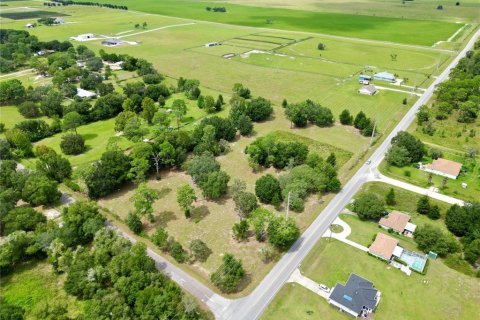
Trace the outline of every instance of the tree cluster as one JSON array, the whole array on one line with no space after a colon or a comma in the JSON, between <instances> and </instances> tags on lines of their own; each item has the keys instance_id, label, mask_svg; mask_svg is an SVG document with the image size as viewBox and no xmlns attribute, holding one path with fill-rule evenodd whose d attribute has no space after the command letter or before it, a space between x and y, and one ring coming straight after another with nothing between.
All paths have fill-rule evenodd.
<instances>
[{"instance_id":1,"label":"tree cluster","mask_svg":"<svg viewBox=\"0 0 480 320\"><path fill-rule=\"evenodd\" d=\"M248 154L251 164L259 165L267 168L273 166L278 169L282 169L288 166L292 167L298 165L303 164L307 158L309 151L307 145L301 142L283 142L279 141L272 135L264 137L260 137L253 142L245 149L245 153Z\"/></svg>"},{"instance_id":2,"label":"tree cluster","mask_svg":"<svg viewBox=\"0 0 480 320\"><path fill-rule=\"evenodd\" d=\"M129 7L120 5L104 3L91 2L87 1L83 1L63 0L52 0L52 2L58 3L65 6L72 5L92 6L96 6L104 8L117 9L124 10L128 10L128 8Z\"/></svg>"},{"instance_id":3,"label":"tree cluster","mask_svg":"<svg viewBox=\"0 0 480 320\"><path fill-rule=\"evenodd\" d=\"M400 167L413 163L420 162L425 154L425 146L420 140L409 133L404 131L400 131L396 136L391 139L392 146L389 150L386 155L386 161L391 165Z\"/></svg>"},{"instance_id":4,"label":"tree cluster","mask_svg":"<svg viewBox=\"0 0 480 320\"><path fill-rule=\"evenodd\" d=\"M214 200L220 198L228 192L228 183L230 179L229 175L220 169L220 166L213 156L205 154L193 157L186 165L187 173L191 176L196 185L201 189L205 198Z\"/></svg>"},{"instance_id":5,"label":"tree cluster","mask_svg":"<svg viewBox=\"0 0 480 320\"><path fill-rule=\"evenodd\" d=\"M288 104L285 109L285 114L287 118L291 121L291 123L298 127L305 127L309 122L321 127L325 127L333 125L335 121L334 117L330 109L321 106L321 105L310 100L305 101L300 103L292 104Z\"/></svg>"},{"instance_id":6,"label":"tree cluster","mask_svg":"<svg viewBox=\"0 0 480 320\"><path fill-rule=\"evenodd\" d=\"M464 258L473 265L478 262L480 255L480 203L476 202L461 207L457 205L454 205L448 209L445 218L445 223L447 227L455 236L460 237L463 246Z\"/></svg>"}]
</instances>

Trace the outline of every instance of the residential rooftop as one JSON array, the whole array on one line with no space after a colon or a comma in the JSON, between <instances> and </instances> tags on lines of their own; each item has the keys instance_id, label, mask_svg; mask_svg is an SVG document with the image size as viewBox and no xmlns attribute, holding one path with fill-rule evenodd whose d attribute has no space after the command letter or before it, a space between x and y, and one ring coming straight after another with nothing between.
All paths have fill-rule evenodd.
<instances>
[{"instance_id":1,"label":"residential rooftop","mask_svg":"<svg viewBox=\"0 0 480 320\"><path fill-rule=\"evenodd\" d=\"M394 238L382 233L378 233L375 240L369 248L369 252L374 255L389 261L399 242L398 240Z\"/></svg>"}]
</instances>

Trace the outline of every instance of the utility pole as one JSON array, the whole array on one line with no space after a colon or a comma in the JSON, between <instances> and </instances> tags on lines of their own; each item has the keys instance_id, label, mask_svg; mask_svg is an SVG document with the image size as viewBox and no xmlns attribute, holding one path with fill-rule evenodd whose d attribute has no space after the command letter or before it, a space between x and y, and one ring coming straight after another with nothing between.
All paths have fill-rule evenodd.
<instances>
[{"instance_id":1,"label":"utility pole","mask_svg":"<svg viewBox=\"0 0 480 320\"><path fill-rule=\"evenodd\" d=\"M374 125L370 141L369 145L369 149L371 148L373 140L374 134L375 136L376 123L377 121L375 116L374 123Z\"/></svg>"},{"instance_id":2,"label":"utility pole","mask_svg":"<svg viewBox=\"0 0 480 320\"><path fill-rule=\"evenodd\" d=\"M290 198L291 192L289 192L287 198L286 214L285 218L287 221L288 217L289 211L290 202Z\"/></svg>"}]
</instances>

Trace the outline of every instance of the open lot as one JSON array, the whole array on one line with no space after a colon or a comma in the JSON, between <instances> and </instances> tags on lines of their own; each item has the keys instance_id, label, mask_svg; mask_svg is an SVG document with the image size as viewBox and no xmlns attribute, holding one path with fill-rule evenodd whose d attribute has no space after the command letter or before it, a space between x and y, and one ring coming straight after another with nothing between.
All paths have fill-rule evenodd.
<instances>
[{"instance_id":1,"label":"open lot","mask_svg":"<svg viewBox=\"0 0 480 320\"><path fill-rule=\"evenodd\" d=\"M34 315L36 310L46 303L51 304L56 303L68 309L70 317L77 316L83 309L84 303L69 295L63 289L64 276L58 276L53 273L52 266L47 262L39 262L33 261L18 267L13 274L6 276L2 275L0 290L0 295L9 303L23 307L26 311L26 319L37 319Z\"/></svg>"},{"instance_id":2,"label":"open lot","mask_svg":"<svg viewBox=\"0 0 480 320\"><path fill-rule=\"evenodd\" d=\"M335 240L321 239L303 262L301 268L302 274L317 282L332 287L338 282L344 283L352 272L373 282L375 287L382 293L382 298L373 317L380 319L474 319L478 312L478 305L480 301L479 280L461 274L447 267L440 261L431 261L427 275L423 276L415 273L408 277L397 269L392 268L385 263L363 252L348 245ZM327 305L324 299L311 293L305 294L306 289L302 288L297 285L287 284L280 292L266 311L262 319L276 319L280 318L295 319L349 319L336 309ZM314 312L309 315L309 310Z\"/></svg>"}]
</instances>

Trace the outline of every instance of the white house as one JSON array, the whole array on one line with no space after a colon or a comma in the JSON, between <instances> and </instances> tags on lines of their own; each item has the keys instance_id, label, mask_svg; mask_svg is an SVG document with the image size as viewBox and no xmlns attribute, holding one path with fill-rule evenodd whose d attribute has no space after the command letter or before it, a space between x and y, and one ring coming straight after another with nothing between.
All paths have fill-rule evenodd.
<instances>
[{"instance_id":1,"label":"white house","mask_svg":"<svg viewBox=\"0 0 480 320\"><path fill-rule=\"evenodd\" d=\"M358 91L358 93L362 94L367 95L373 96L377 91L377 90L375 86L371 84L367 85L365 85L361 87Z\"/></svg>"},{"instance_id":2,"label":"white house","mask_svg":"<svg viewBox=\"0 0 480 320\"><path fill-rule=\"evenodd\" d=\"M86 33L88 34L81 34L77 36L70 37L70 40L81 41L88 41L94 39L96 39L95 38L94 34L90 33Z\"/></svg>"},{"instance_id":3,"label":"white house","mask_svg":"<svg viewBox=\"0 0 480 320\"><path fill-rule=\"evenodd\" d=\"M29 23L24 26L27 28L35 28L35 24Z\"/></svg>"},{"instance_id":4,"label":"white house","mask_svg":"<svg viewBox=\"0 0 480 320\"><path fill-rule=\"evenodd\" d=\"M441 158L433 160L432 164L427 164L421 167L424 171L452 179L456 179L460 173L463 164L457 162Z\"/></svg>"},{"instance_id":5,"label":"white house","mask_svg":"<svg viewBox=\"0 0 480 320\"><path fill-rule=\"evenodd\" d=\"M65 20L62 18L58 17L54 19L53 23L56 24L61 24L65 23Z\"/></svg>"}]
</instances>

